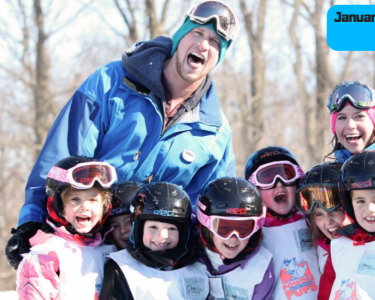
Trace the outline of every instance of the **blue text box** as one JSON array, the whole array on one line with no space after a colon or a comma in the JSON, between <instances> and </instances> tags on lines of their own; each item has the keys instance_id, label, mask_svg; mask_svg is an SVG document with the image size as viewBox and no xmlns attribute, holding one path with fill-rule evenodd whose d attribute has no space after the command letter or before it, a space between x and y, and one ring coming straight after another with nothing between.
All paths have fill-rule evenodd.
<instances>
[{"instance_id":1,"label":"blue text box","mask_svg":"<svg viewBox=\"0 0 375 300\"><path fill-rule=\"evenodd\" d=\"M337 51L375 51L375 5L336 5L331 7L327 13L327 41L330 48Z\"/></svg>"}]
</instances>

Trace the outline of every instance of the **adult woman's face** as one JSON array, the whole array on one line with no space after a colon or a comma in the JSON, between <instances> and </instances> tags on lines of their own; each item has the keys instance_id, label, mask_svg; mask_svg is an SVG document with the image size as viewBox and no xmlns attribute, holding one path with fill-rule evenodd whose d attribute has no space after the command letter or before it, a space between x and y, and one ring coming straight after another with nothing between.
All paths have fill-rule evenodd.
<instances>
[{"instance_id":1,"label":"adult woman's face","mask_svg":"<svg viewBox=\"0 0 375 300\"><path fill-rule=\"evenodd\" d=\"M344 148L348 150L351 154L360 153L372 143L373 139L374 126L370 118L367 113L363 110L355 108L350 105L346 105L342 110L338 112L337 117L335 128L336 134L338 140Z\"/></svg>"}]
</instances>

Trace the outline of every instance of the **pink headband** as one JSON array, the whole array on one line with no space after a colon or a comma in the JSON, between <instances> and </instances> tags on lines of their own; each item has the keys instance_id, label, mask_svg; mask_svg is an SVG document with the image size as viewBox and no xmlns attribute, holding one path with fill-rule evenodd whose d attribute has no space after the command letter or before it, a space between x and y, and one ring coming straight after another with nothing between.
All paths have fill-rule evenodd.
<instances>
[{"instance_id":1,"label":"pink headband","mask_svg":"<svg viewBox=\"0 0 375 300\"><path fill-rule=\"evenodd\" d=\"M375 128L375 107L371 107L373 108L366 109L364 110L367 114L371 120ZM337 117L337 113L338 115L337 111L336 113L331 114L331 130L334 135L336 131L335 128ZM348 101L345 105L349 105Z\"/></svg>"}]
</instances>

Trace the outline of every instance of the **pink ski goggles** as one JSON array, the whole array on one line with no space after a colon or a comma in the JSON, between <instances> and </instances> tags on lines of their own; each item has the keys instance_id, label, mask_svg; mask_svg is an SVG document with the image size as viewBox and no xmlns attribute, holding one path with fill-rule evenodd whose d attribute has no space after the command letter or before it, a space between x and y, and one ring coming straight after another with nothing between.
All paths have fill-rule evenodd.
<instances>
[{"instance_id":1,"label":"pink ski goggles","mask_svg":"<svg viewBox=\"0 0 375 300\"><path fill-rule=\"evenodd\" d=\"M304 173L300 167L288 161L278 161L262 165L249 177L248 181L254 185L260 188L265 189L269 189L274 187L278 178L286 185L290 185L294 184L296 180L302 178L304 175Z\"/></svg>"},{"instance_id":2,"label":"pink ski goggles","mask_svg":"<svg viewBox=\"0 0 375 300\"><path fill-rule=\"evenodd\" d=\"M231 217L215 216L208 216L202 212L198 207L196 211L198 220L202 225L206 227L214 234L219 238L225 240L230 239L234 234L241 241L249 239L254 233L261 229L265 221L267 207L263 206L262 216L256 217L243 217L235 216Z\"/></svg>"},{"instance_id":3,"label":"pink ski goggles","mask_svg":"<svg viewBox=\"0 0 375 300\"><path fill-rule=\"evenodd\" d=\"M51 178L57 180L57 181L71 184L73 188L80 189L88 189L92 187L96 181L104 188L109 188L117 179L117 174L115 168L111 165L106 162L84 162L86 163L81 163L67 170L55 166L51 168L51 169L47 175L47 178Z\"/></svg>"}]
</instances>

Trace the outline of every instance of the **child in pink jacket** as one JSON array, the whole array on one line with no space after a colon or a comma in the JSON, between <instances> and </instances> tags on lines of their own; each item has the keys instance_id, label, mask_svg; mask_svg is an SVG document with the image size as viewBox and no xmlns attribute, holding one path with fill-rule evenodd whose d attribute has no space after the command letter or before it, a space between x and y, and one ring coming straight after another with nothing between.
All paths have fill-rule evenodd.
<instances>
[{"instance_id":1,"label":"child in pink jacket","mask_svg":"<svg viewBox=\"0 0 375 300\"><path fill-rule=\"evenodd\" d=\"M73 156L59 161L50 171L47 176L46 186L48 218L36 235L30 239L31 251L25 255L18 268L16 282L19 299L97 299L101 288L104 264L104 255L115 250L113 246L103 245L100 230L110 211L111 194L109 189L117 177L115 169L107 163L96 161L90 157Z\"/></svg>"}]
</instances>

